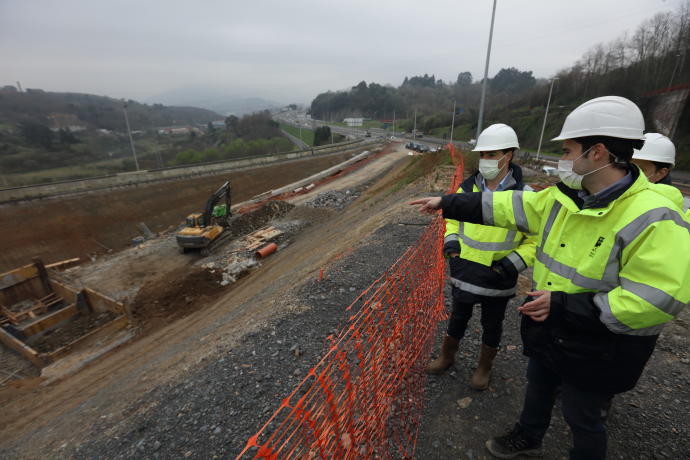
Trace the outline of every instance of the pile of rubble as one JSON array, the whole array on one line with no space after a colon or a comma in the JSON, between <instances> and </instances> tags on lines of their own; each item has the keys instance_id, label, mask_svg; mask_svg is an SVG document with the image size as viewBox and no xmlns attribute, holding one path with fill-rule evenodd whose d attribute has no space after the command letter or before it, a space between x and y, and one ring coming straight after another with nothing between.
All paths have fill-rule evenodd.
<instances>
[{"instance_id":1,"label":"pile of rubble","mask_svg":"<svg viewBox=\"0 0 690 460\"><path fill-rule=\"evenodd\" d=\"M359 193L353 193L349 190L344 191L331 190L319 194L312 200L304 204L306 205L315 208L325 207L337 209L342 209L359 196Z\"/></svg>"}]
</instances>

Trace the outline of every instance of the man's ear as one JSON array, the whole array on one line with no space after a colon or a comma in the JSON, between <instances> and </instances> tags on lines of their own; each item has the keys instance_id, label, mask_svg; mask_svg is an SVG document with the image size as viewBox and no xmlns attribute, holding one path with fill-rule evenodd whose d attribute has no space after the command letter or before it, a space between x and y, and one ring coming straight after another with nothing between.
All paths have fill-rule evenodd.
<instances>
[{"instance_id":1,"label":"man's ear","mask_svg":"<svg viewBox=\"0 0 690 460\"><path fill-rule=\"evenodd\" d=\"M665 178L669 175L670 171L670 168L666 167L663 167L656 171L656 173L660 176L659 180L661 180Z\"/></svg>"},{"instance_id":2,"label":"man's ear","mask_svg":"<svg viewBox=\"0 0 690 460\"><path fill-rule=\"evenodd\" d=\"M596 143L592 148L592 152L594 155L593 160L597 161L600 160L605 157L608 158L610 154L609 153L608 149L606 147L603 143Z\"/></svg>"}]
</instances>

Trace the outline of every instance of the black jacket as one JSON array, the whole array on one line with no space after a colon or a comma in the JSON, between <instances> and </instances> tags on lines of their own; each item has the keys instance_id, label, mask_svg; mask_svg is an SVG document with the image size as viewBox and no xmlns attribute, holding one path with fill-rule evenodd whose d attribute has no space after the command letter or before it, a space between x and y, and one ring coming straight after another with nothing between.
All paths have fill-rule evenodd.
<instances>
[{"instance_id":1,"label":"black jacket","mask_svg":"<svg viewBox=\"0 0 690 460\"><path fill-rule=\"evenodd\" d=\"M449 259L450 273L452 278L470 283L475 286L496 290L510 290L516 286L518 271L511 262L502 260L495 261L491 267L462 258L461 253L459 257L453 257ZM509 167L512 174L512 181L505 190L523 190L524 186L522 170L519 166L511 163ZM474 184L481 188L481 177L478 170L462 182L460 187L464 193L473 193ZM454 295L462 295L465 302L481 302L485 296L454 287ZM444 244L444 253L456 252L460 253L460 246L457 240ZM501 297L512 298L515 294L509 294Z\"/></svg>"}]
</instances>

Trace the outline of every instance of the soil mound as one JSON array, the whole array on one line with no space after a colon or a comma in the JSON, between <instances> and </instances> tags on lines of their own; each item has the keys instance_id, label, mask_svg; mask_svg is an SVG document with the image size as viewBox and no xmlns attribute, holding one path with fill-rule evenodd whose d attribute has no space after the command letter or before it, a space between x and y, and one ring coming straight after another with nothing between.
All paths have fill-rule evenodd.
<instances>
[{"instance_id":1,"label":"soil mound","mask_svg":"<svg viewBox=\"0 0 690 460\"><path fill-rule=\"evenodd\" d=\"M219 282L223 279L221 270L210 271L202 268L181 267L171 273L164 278L150 281L144 284L138 293L132 305L132 314L135 326L150 329L164 324L168 324L201 308L219 296L223 289Z\"/></svg>"}]
</instances>

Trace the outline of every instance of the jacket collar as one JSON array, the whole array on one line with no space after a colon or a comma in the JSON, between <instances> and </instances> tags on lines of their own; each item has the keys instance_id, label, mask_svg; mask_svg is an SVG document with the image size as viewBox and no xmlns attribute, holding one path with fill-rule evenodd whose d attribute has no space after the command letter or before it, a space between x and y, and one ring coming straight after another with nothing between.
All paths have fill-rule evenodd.
<instances>
[{"instance_id":1,"label":"jacket collar","mask_svg":"<svg viewBox=\"0 0 690 460\"><path fill-rule=\"evenodd\" d=\"M522 170L518 165L511 163L509 164L508 177L506 179L504 190L522 190L524 186L522 179ZM477 189L481 191L481 183L482 177L478 170L469 177L460 185L463 192L472 192L476 184Z\"/></svg>"},{"instance_id":2,"label":"jacket collar","mask_svg":"<svg viewBox=\"0 0 690 460\"><path fill-rule=\"evenodd\" d=\"M604 215L610 208L611 203L617 200L624 199L642 190L650 188L650 184L646 178L637 167L629 164L628 167L628 172L631 176L632 182L597 201L590 203L585 207L584 202L578 194L578 190L571 189L561 182L555 184L559 192L556 195L556 199L568 209L573 212L590 209L598 209L597 215Z\"/></svg>"}]
</instances>

